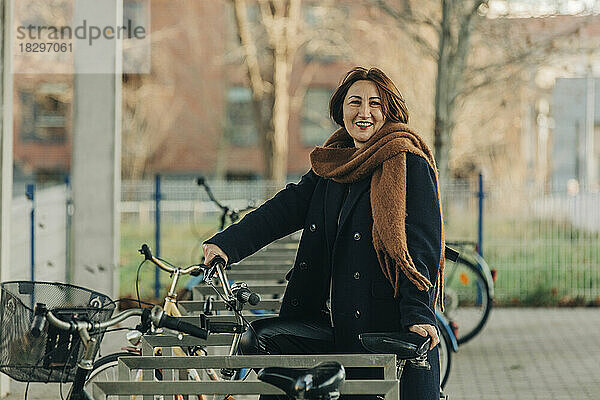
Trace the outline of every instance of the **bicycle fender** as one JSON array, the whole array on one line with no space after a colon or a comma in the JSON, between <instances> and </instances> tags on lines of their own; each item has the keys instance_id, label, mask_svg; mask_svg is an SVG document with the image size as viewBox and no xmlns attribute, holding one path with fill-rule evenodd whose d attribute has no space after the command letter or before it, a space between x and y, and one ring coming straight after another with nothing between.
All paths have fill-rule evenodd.
<instances>
[{"instance_id":1,"label":"bicycle fender","mask_svg":"<svg viewBox=\"0 0 600 400\"><path fill-rule=\"evenodd\" d=\"M491 273L491 269L483 257L476 253L474 256L480 270L484 276L488 284L489 292L492 299L494 298L494 282Z\"/></svg>"},{"instance_id":2,"label":"bicycle fender","mask_svg":"<svg viewBox=\"0 0 600 400\"><path fill-rule=\"evenodd\" d=\"M453 352L458 352L458 343L456 338L447 320L442 313L437 310L435 312L438 328L447 332L449 338L451 342L450 344Z\"/></svg>"}]
</instances>

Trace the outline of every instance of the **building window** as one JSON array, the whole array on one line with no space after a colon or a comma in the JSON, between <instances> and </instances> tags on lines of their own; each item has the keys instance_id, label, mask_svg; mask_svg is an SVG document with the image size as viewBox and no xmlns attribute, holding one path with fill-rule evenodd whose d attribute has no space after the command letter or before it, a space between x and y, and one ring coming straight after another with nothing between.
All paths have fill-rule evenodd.
<instances>
[{"instance_id":1,"label":"building window","mask_svg":"<svg viewBox=\"0 0 600 400\"><path fill-rule=\"evenodd\" d=\"M329 104L330 98L333 93L331 89L323 88L309 88L304 97L301 127L301 137L302 143L306 146L313 146L320 145L339 127L329 117Z\"/></svg>"},{"instance_id":2,"label":"building window","mask_svg":"<svg viewBox=\"0 0 600 400\"><path fill-rule=\"evenodd\" d=\"M241 146L254 146L258 141L258 136L254 116L252 101L251 90L245 87L232 87L227 90L226 121L225 133L227 138L232 145Z\"/></svg>"},{"instance_id":3,"label":"building window","mask_svg":"<svg viewBox=\"0 0 600 400\"><path fill-rule=\"evenodd\" d=\"M62 143L66 141L67 131L68 93L68 85L60 83L44 83L39 85L33 90L20 89L19 96L22 109L21 116L21 138L25 141L32 141L52 143Z\"/></svg>"}]
</instances>

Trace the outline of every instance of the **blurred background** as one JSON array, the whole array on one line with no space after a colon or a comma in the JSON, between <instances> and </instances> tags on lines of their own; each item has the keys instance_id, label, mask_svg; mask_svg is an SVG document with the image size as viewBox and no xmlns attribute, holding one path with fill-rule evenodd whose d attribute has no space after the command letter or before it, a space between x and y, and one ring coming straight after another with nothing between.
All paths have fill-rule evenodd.
<instances>
[{"instance_id":1,"label":"blurred background","mask_svg":"<svg viewBox=\"0 0 600 400\"><path fill-rule=\"evenodd\" d=\"M74 144L94 112L82 113L77 95L94 100L94 94L77 92L77 73L14 73L12 79L13 153L14 161L10 236L9 278L72 281L78 269L109 268L118 281L118 295L132 295L141 242L158 248L163 257L183 265L201 260L200 243L219 229L218 211L194 180L204 175L217 198L232 208L261 203L287 182L296 180L310 168L308 154L337 128L328 116L328 99L346 72L354 66L377 66L392 78L408 103L410 124L435 152L439 168L448 240L472 240L497 274L495 302L501 305L600 305L600 5L597 1L505 0L320 0L122 0L122 22L146 27L150 44L150 67L147 73L122 72L115 87L118 142L114 150L117 191L116 265L79 265L73 256L72 218L77 207L71 196L70 180L79 164L74 163ZM73 8L70 0L52 0L35 9L14 4L14 24L60 25L68 22ZM155 297L153 270L141 269L143 297ZM126 52L133 39L125 38L122 45Z\"/></svg>"}]
</instances>

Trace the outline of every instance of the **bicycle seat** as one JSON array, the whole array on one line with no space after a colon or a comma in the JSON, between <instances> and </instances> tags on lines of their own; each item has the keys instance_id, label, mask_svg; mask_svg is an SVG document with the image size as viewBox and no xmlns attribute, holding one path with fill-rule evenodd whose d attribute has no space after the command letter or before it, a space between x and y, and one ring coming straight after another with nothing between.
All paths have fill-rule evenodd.
<instances>
[{"instance_id":1,"label":"bicycle seat","mask_svg":"<svg viewBox=\"0 0 600 400\"><path fill-rule=\"evenodd\" d=\"M339 397L338 387L345 380L345 371L343 366L337 362L333 361L331 362L323 362L312 368L292 368L270 367L261 369L258 373L258 379L281 389L289 396L293 398L304 399L334 399Z\"/></svg>"},{"instance_id":2,"label":"bicycle seat","mask_svg":"<svg viewBox=\"0 0 600 400\"><path fill-rule=\"evenodd\" d=\"M430 336L424 337L412 332L387 332L385 333L365 333L359 334L359 339L363 347L371 353L388 354L396 354L399 360L419 358L425 356L429 347L431 340Z\"/></svg>"}]
</instances>

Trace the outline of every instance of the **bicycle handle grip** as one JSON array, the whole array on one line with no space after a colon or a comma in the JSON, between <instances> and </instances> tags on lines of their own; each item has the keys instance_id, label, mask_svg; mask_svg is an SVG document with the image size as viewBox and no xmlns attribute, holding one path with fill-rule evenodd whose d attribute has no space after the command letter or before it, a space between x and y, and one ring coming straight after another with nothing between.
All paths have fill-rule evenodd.
<instances>
[{"instance_id":1,"label":"bicycle handle grip","mask_svg":"<svg viewBox=\"0 0 600 400\"><path fill-rule=\"evenodd\" d=\"M214 267L218 264L221 264L223 268L224 267L226 266L226 261L220 256L216 255L210 262L210 267Z\"/></svg>"},{"instance_id":2,"label":"bicycle handle grip","mask_svg":"<svg viewBox=\"0 0 600 400\"><path fill-rule=\"evenodd\" d=\"M190 323L185 322L176 317L173 317L163 313L159 323L159 327L164 327L184 333L188 334L201 339L207 339L208 335L208 331L204 329Z\"/></svg>"},{"instance_id":3,"label":"bicycle handle grip","mask_svg":"<svg viewBox=\"0 0 600 400\"><path fill-rule=\"evenodd\" d=\"M217 271L216 265L221 264L221 267L224 268L226 267L226 261L221 257L217 255L208 263L209 268L208 269L205 273L204 278L205 281L210 281L213 277Z\"/></svg>"},{"instance_id":4,"label":"bicycle handle grip","mask_svg":"<svg viewBox=\"0 0 600 400\"><path fill-rule=\"evenodd\" d=\"M46 317L47 309L45 305L41 303L37 303L34 309L34 317L32 321L30 331L32 336L36 338L40 337L40 336L44 329L46 325Z\"/></svg>"},{"instance_id":5,"label":"bicycle handle grip","mask_svg":"<svg viewBox=\"0 0 600 400\"><path fill-rule=\"evenodd\" d=\"M141 249L138 250L140 254L143 254L145 258L145 260L152 260L152 254L150 249L148 245L147 244L143 244L141 248Z\"/></svg>"},{"instance_id":6,"label":"bicycle handle grip","mask_svg":"<svg viewBox=\"0 0 600 400\"><path fill-rule=\"evenodd\" d=\"M253 306L257 305L260 301L261 300L260 295L256 293L251 291L250 289L244 287L239 289L236 293L236 298L242 303L246 303L246 302Z\"/></svg>"}]
</instances>

